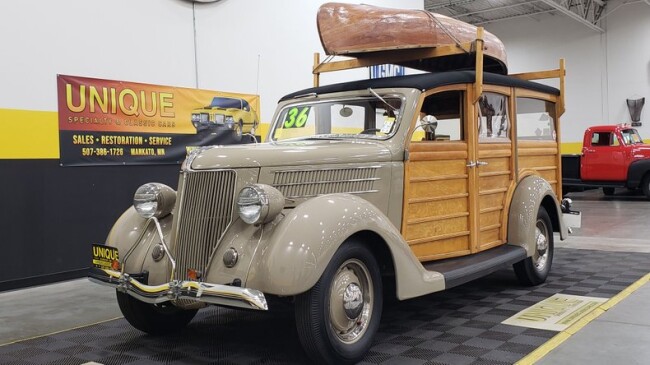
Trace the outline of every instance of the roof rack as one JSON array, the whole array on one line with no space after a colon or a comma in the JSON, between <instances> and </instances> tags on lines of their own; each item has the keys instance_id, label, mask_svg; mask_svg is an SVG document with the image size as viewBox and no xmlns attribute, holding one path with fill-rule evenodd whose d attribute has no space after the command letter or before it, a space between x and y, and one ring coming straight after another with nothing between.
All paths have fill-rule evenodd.
<instances>
[{"instance_id":1,"label":"roof rack","mask_svg":"<svg viewBox=\"0 0 650 365\"><path fill-rule=\"evenodd\" d=\"M444 57L469 54L467 50L475 56L474 69L476 73L476 79L474 85L475 94L477 99L482 93L483 87L484 57L484 31L483 27L478 27L475 41L427 48L418 48L387 50L379 52L373 52L339 61L332 61L333 56L328 56L324 61L320 62L320 53L314 53L314 65L312 71L314 88L319 86L321 73L345 70L384 64L407 64L409 68L420 61ZM558 102L559 106L558 111L560 117L565 111L564 95L565 91L565 60L560 58L559 69L513 74L507 76L529 81L535 80L559 78L560 84L560 94Z\"/></svg>"}]
</instances>

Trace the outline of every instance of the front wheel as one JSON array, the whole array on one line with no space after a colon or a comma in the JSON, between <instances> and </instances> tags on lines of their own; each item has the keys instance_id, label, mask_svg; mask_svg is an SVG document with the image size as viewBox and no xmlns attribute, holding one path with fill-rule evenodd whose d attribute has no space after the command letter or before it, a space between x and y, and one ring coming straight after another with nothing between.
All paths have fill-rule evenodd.
<instances>
[{"instance_id":1,"label":"front wheel","mask_svg":"<svg viewBox=\"0 0 650 365\"><path fill-rule=\"evenodd\" d=\"M517 277L522 284L530 286L541 284L546 280L551 268L553 256L554 242L552 226L550 218L544 207L539 207L535 229L535 235L534 250L533 255L513 265L514 270Z\"/></svg>"},{"instance_id":2,"label":"front wheel","mask_svg":"<svg viewBox=\"0 0 650 365\"><path fill-rule=\"evenodd\" d=\"M142 302L125 293L117 291L117 299L119 307L126 320L134 327L139 330L154 335L161 335L175 332L185 327L193 318L198 310L184 310L167 303L155 305Z\"/></svg>"},{"instance_id":3,"label":"front wheel","mask_svg":"<svg viewBox=\"0 0 650 365\"><path fill-rule=\"evenodd\" d=\"M359 362L371 346L373 337L378 328L382 310L382 284L378 263L370 250L359 242L346 242L337 250L318 282L307 292L297 296L295 315L297 328L303 347L308 355L318 363L331 364L349 364Z\"/></svg>"},{"instance_id":4,"label":"front wheel","mask_svg":"<svg viewBox=\"0 0 650 365\"><path fill-rule=\"evenodd\" d=\"M644 177L641 184L642 184L641 187L644 194L649 200L650 198L650 173L647 173Z\"/></svg>"},{"instance_id":5,"label":"front wheel","mask_svg":"<svg viewBox=\"0 0 650 365\"><path fill-rule=\"evenodd\" d=\"M235 124L235 130L234 128L235 137L239 140L240 140L243 134L243 122L240 120L239 122Z\"/></svg>"}]
</instances>

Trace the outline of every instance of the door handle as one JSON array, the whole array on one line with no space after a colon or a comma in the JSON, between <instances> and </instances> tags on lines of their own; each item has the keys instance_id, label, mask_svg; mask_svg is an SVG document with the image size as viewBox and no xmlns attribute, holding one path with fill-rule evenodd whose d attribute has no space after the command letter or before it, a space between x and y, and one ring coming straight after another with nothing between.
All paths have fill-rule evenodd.
<instances>
[{"instance_id":1,"label":"door handle","mask_svg":"<svg viewBox=\"0 0 650 365\"><path fill-rule=\"evenodd\" d=\"M477 166L477 163L473 161L469 161L466 165L467 167L472 168Z\"/></svg>"},{"instance_id":2,"label":"door handle","mask_svg":"<svg viewBox=\"0 0 650 365\"><path fill-rule=\"evenodd\" d=\"M488 162L482 161L477 161L476 164L476 166L484 166L488 165Z\"/></svg>"}]
</instances>

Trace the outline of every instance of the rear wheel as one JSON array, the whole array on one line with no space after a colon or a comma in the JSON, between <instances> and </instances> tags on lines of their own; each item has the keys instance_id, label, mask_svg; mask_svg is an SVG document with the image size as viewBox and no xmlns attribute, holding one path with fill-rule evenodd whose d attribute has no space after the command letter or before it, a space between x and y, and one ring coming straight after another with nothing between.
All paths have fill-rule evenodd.
<instances>
[{"instance_id":1,"label":"rear wheel","mask_svg":"<svg viewBox=\"0 0 650 365\"><path fill-rule=\"evenodd\" d=\"M185 327L193 318L198 310L184 310L167 303L155 305L142 302L125 293L117 291L117 299L119 307L126 320L134 327L139 330L147 333L157 335L171 333L175 332Z\"/></svg>"},{"instance_id":2,"label":"rear wheel","mask_svg":"<svg viewBox=\"0 0 650 365\"><path fill-rule=\"evenodd\" d=\"M307 292L296 297L296 306L295 317L300 340L307 354L316 362L328 364L349 364L359 362L371 346L373 337L378 328L382 310L382 283L378 264L371 251L359 242L347 242L337 250L318 282Z\"/></svg>"},{"instance_id":3,"label":"rear wheel","mask_svg":"<svg viewBox=\"0 0 650 365\"><path fill-rule=\"evenodd\" d=\"M534 250L533 255L513 265L514 270L517 277L522 284L531 286L540 284L544 282L549 274L552 263L554 246L552 224L549 216L544 207L539 207L535 229L535 235Z\"/></svg>"},{"instance_id":4,"label":"rear wheel","mask_svg":"<svg viewBox=\"0 0 650 365\"><path fill-rule=\"evenodd\" d=\"M604 187L602 188L604 195L609 196L610 196L614 195L615 189L616 188L610 187Z\"/></svg>"}]
</instances>

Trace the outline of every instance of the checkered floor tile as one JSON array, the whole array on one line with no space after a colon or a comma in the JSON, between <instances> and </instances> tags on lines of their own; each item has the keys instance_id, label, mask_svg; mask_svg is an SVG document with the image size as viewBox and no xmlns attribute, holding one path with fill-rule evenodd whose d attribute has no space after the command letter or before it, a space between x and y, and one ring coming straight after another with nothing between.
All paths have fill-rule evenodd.
<instances>
[{"instance_id":1,"label":"checkered floor tile","mask_svg":"<svg viewBox=\"0 0 650 365\"><path fill-rule=\"evenodd\" d=\"M521 310L556 293L610 298L650 271L650 254L564 249L556 250L552 272L546 284L531 288L520 286L511 269L502 270L484 278L447 291L401 302L386 302L380 328L373 346L361 364L510 364L520 359L554 336L556 332L504 325L500 323ZM106 365L121 364L300 364L312 363L301 350L291 310L266 313L212 307L201 311L185 330L174 335L159 337L148 336L134 329L122 319L0 347L0 364L82 364L93 361Z\"/></svg>"}]
</instances>

